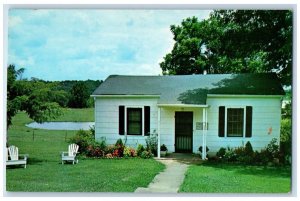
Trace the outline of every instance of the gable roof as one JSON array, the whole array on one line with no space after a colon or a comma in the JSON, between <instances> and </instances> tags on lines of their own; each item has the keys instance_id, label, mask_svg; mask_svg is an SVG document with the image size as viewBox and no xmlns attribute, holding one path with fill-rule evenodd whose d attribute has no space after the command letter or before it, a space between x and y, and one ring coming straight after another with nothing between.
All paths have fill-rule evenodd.
<instances>
[{"instance_id":1,"label":"gable roof","mask_svg":"<svg viewBox=\"0 0 300 201\"><path fill-rule=\"evenodd\" d=\"M133 76L111 75L96 89L92 95L160 95L159 104L178 104L182 103L187 104L206 104L207 94L245 95L283 95L284 92L278 78L275 73L263 73L259 74L218 74L196 75L184 75L162 76Z\"/></svg>"}]
</instances>

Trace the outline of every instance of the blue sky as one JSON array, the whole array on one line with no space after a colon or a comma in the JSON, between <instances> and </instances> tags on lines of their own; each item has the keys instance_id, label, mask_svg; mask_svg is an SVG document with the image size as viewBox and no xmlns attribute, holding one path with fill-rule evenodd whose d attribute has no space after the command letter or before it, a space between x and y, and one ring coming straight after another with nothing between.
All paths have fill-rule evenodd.
<instances>
[{"instance_id":1,"label":"blue sky","mask_svg":"<svg viewBox=\"0 0 300 201\"><path fill-rule=\"evenodd\" d=\"M188 17L195 16L201 19L208 17L209 11L201 10L79 10L67 10L59 9L55 10L45 9L9 9L8 34L8 64L15 64L18 69L22 67L26 69L23 77L29 78L34 77L46 80L84 80L88 79L99 80L103 80L108 76L112 74L133 75L157 75L162 73L159 64L166 53L170 52L174 44L173 37L170 31L170 24L180 24L182 20Z\"/></svg>"}]
</instances>

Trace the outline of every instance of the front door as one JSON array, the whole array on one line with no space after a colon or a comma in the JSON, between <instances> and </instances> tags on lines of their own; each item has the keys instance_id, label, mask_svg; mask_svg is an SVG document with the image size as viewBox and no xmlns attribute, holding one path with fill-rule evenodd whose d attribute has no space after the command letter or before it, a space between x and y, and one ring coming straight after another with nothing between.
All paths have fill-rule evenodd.
<instances>
[{"instance_id":1,"label":"front door","mask_svg":"<svg viewBox=\"0 0 300 201\"><path fill-rule=\"evenodd\" d=\"M193 142L192 144L193 126L193 112L175 112L175 152L184 153L190 153L192 152L192 148Z\"/></svg>"}]
</instances>

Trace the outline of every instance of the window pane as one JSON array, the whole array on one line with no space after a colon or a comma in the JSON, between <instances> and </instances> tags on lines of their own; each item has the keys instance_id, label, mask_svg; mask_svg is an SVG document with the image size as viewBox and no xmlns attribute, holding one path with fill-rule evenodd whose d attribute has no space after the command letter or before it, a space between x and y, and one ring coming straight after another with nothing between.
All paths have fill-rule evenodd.
<instances>
[{"instance_id":1,"label":"window pane","mask_svg":"<svg viewBox=\"0 0 300 201\"><path fill-rule=\"evenodd\" d=\"M243 129L244 113L244 109L240 108L228 108L227 111L227 136L230 137L242 137L243 135Z\"/></svg>"},{"instance_id":2,"label":"window pane","mask_svg":"<svg viewBox=\"0 0 300 201\"><path fill-rule=\"evenodd\" d=\"M128 116L127 123L127 133L130 135L142 135L142 109L140 108L128 108L127 111L127 118Z\"/></svg>"},{"instance_id":3,"label":"window pane","mask_svg":"<svg viewBox=\"0 0 300 201\"><path fill-rule=\"evenodd\" d=\"M133 135L134 134L138 135L142 133L140 133L141 127L142 126L138 123L132 122L129 124L128 133L128 134L132 134Z\"/></svg>"},{"instance_id":4,"label":"window pane","mask_svg":"<svg viewBox=\"0 0 300 201\"><path fill-rule=\"evenodd\" d=\"M129 115L129 120L132 121L139 121L141 117L140 114L139 110L130 110Z\"/></svg>"}]
</instances>

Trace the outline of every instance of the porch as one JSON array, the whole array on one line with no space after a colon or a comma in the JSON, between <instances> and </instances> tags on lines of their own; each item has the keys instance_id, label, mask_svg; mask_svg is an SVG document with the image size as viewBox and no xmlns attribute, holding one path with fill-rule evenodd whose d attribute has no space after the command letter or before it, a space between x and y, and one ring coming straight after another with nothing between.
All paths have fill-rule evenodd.
<instances>
[{"instance_id":1,"label":"porch","mask_svg":"<svg viewBox=\"0 0 300 201\"><path fill-rule=\"evenodd\" d=\"M158 119L157 123L158 145L157 144L158 149L157 158L161 159L160 148L163 143L168 147L169 153L175 153L177 157L182 158L179 156L188 156L186 155L180 155L180 153L189 153L190 155L193 153L197 153L199 146L206 147L206 139L208 124L207 116L209 105L184 104L158 104L158 113L157 115ZM206 149L203 149L201 157L202 161L206 159ZM173 157L176 156L172 154L168 157Z\"/></svg>"}]
</instances>

